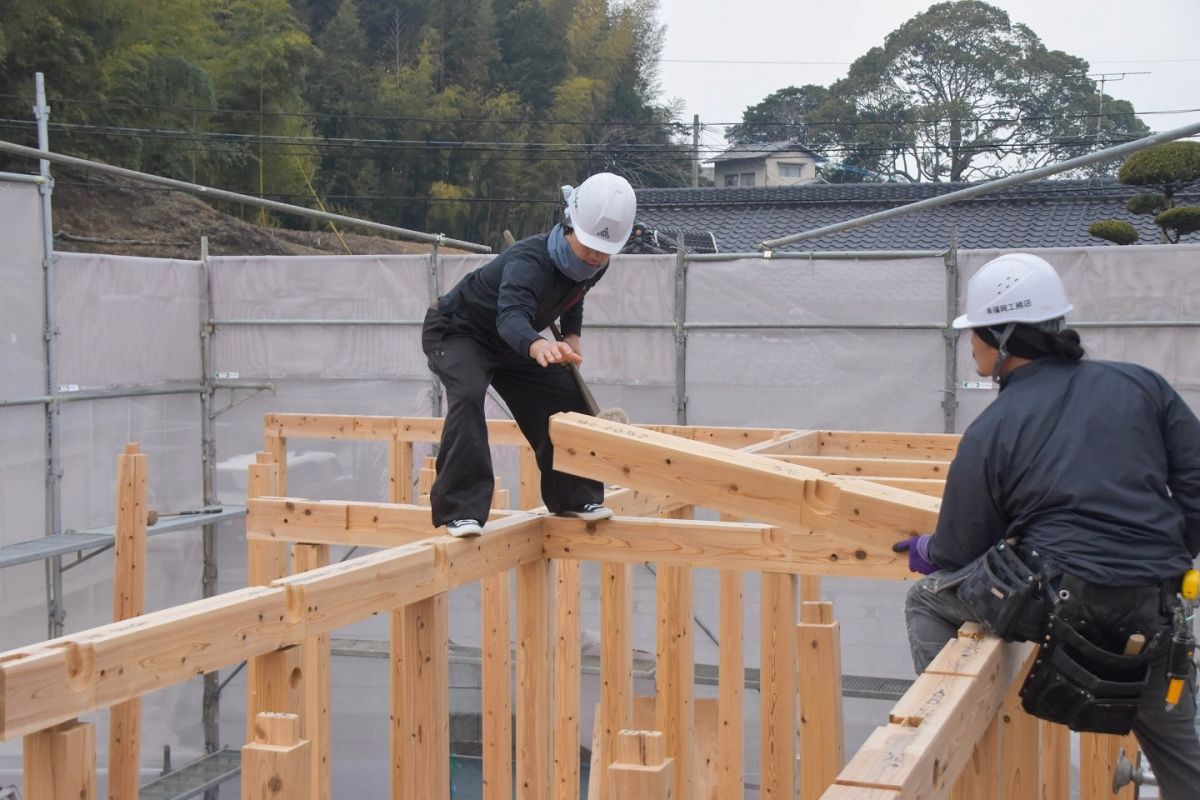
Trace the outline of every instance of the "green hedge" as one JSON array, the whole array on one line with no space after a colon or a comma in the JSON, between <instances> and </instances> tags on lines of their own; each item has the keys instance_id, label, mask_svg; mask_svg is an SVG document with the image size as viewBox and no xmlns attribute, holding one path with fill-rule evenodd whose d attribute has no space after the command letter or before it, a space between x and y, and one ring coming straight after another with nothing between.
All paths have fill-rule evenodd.
<instances>
[{"instance_id":1,"label":"green hedge","mask_svg":"<svg viewBox=\"0 0 1200 800\"><path fill-rule=\"evenodd\" d=\"M1119 170L1118 177L1121 183L1129 185L1147 185L1177 188L1200 179L1200 142L1176 141L1154 146L1137 152L1130 156Z\"/></svg>"},{"instance_id":2,"label":"green hedge","mask_svg":"<svg viewBox=\"0 0 1200 800\"><path fill-rule=\"evenodd\" d=\"M1174 232L1176 242L1181 237L1200 230L1200 207L1191 206L1168 209L1158 214L1154 219L1155 223L1166 230Z\"/></svg>"},{"instance_id":3,"label":"green hedge","mask_svg":"<svg viewBox=\"0 0 1200 800\"><path fill-rule=\"evenodd\" d=\"M1089 234L1098 238L1113 242L1119 245L1127 245L1137 241L1139 237L1138 232L1132 224L1124 220L1108 219L1092 223L1087 229Z\"/></svg>"},{"instance_id":4,"label":"green hedge","mask_svg":"<svg viewBox=\"0 0 1200 800\"><path fill-rule=\"evenodd\" d=\"M1127 201L1126 207L1132 214L1156 214L1168 208L1169 203L1165 195L1155 192L1148 192L1135 195Z\"/></svg>"}]
</instances>

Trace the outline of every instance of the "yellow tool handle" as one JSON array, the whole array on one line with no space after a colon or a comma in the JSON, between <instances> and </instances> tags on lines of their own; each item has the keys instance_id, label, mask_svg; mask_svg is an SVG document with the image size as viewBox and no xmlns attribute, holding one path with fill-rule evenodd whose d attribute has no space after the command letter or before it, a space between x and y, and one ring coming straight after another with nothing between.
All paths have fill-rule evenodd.
<instances>
[{"instance_id":1,"label":"yellow tool handle","mask_svg":"<svg viewBox=\"0 0 1200 800\"><path fill-rule=\"evenodd\" d=\"M1166 697L1166 705L1168 709L1174 708L1179 703L1184 685L1184 680L1179 678L1172 678L1169 682Z\"/></svg>"},{"instance_id":2,"label":"yellow tool handle","mask_svg":"<svg viewBox=\"0 0 1200 800\"><path fill-rule=\"evenodd\" d=\"M1195 569L1189 569L1184 576L1182 582L1180 594L1185 600L1194 601L1200 594L1200 572Z\"/></svg>"}]
</instances>

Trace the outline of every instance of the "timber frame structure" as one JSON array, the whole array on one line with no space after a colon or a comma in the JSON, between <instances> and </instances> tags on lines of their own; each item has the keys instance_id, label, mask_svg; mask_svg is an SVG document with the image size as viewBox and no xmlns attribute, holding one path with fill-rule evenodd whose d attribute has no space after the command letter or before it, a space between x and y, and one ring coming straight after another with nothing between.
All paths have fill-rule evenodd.
<instances>
[{"instance_id":1,"label":"timber frame structure","mask_svg":"<svg viewBox=\"0 0 1200 800\"><path fill-rule=\"evenodd\" d=\"M481 585L483 765L487 800L575 800L580 784L580 561L601 562L601 695L592 745L591 798L743 798L742 574L761 572L760 798L890 800L925 798L1068 798L1068 732L1024 715L1015 692L1033 645L1010 645L965 626L848 762L842 747L839 637L831 603L819 602L823 574L894 580L911 576L890 545L900 537L934 528L941 485L959 438L953 435L625 425L570 413L551 420L557 467L614 484L606 499L618 516L598 524L557 517L537 506L537 466L513 422L489 422L492 444L521 446L520 510L496 509L481 538L453 539L430 529L428 509L413 503L413 443L438 441L441 419L278 414L265 417L265 449L250 468L247 510L248 588L142 615L137 575L144 571L145 459L132 445L119 459L115 623L0 654L0 741L24 736L25 798L92 798L95 793L94 729L79 716L111 707L109 797L137 796L139 698L148 692L248 659L247 742L242 751L242 798L331 798L330 633L374 614L391 619L391 797L449 799L448 589L478 580ZM286 496L288 438L346 438L389 442L389 503L310 501ZM692 569L720 569L720 684L715 702L693 694ZM642 704L633 697L631 566L642 561L657 564L657 696ZM1115 796L1111 775L1121 747L1133 753L1132 738L1081 736L1080 800ZM341 563L329 564L330 544L383 548ZM509 619L510 572L515 573L516 615ZM694 519L697 507L720 513L718 522Z\"/></svg>"}]
</instances>

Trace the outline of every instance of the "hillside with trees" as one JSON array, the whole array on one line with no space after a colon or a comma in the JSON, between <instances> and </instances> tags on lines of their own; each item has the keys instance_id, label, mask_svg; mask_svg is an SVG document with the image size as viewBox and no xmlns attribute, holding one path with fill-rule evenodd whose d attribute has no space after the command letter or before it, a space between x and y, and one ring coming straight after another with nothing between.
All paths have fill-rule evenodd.
<instances>
[{"instance_id":1,"label":"hillside with trees","mask_svg":"<svg viewBox=\"0 0 1200 800\"><path fill-rule=\"evenodd\" d=\"M548 226L562 202L558 187L605 168L624 175L636 186L680 185L690 172L690 143L683 145L673 109L657 104L656 72L664 29L655 20L657 0L388 0L175 0L162 4L130 0L8 0L0 28L0 138L35 146L34 73L44 72L51 110L52 149L161 175L498 246L505 228L524 235ZM303 220L258 218L262 221L305 227ZM29 169L7 158L0 167Z\"/></svg>"}]
</instances>

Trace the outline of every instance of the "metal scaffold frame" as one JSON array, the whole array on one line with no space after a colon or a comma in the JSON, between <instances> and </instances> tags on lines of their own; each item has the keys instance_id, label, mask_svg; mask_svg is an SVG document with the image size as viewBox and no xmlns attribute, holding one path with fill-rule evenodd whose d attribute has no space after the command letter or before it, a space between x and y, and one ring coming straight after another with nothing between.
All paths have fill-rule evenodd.
<instances>
[{"instance_id":1,"label":"metal scaffold frame","mask_svg":"<svg viewBox=\"0 0 1200 800\"><path fill-rule=\"evenodd\" d=\"M952 240L944 250L914 251L833 251L779 252L780 246L966 199L1053 174L1126 155L1141 148L1200 132L1200 123L1153 135L1076 159L865 217L761 243L762 253L692 254L682 247L675 253L674 316L668 323L611 322L591 327L624 330L647 328L671 331L674 342L673 400L676 424L688 425L688 337L691 332L727 330L883 330L939 332L944 341L944 390L940 400L944 432L955 431L959 386L956 357L958 332L949 325L958 313L960 279L957 241ZM0 567L45 560L48 637L61 637L64 628L63 573L112 547L111 529L63 530L61 433L59 423L62 404L116 398L194 394L199 397L204 507L216 507L216 420L221 414L249 398L236 393L271 391L274 384L216 380L212 368L212 338L221 327L254 326L345 326L364 325L420 327L419 319L218 319L214 314L211 286L211 262L207 239L200 240L203 314L198 333L202 372L200 382L149 387L119 387L101 391L62 392L58 380L59 323L56 310L56 258L54 249L52 161L161 185L206 197L230 200L325 221L357 226L431 244L427 288L431 301L441 294L440 246L445 245L476 253L491 252L482 245L178 181L49 152L48 116L43 76L36 77L37 149L0 141L0 151L39 159L38 176L0 173L0 180L37 184L41 202L45 379L44 396L0 400L0 408L40 405L45 409L45 443L46 529L41 539L0 548ZM946 271L945 319L936 323L729 323L689 322L687 313L689 265L698 263L749 259L765 260L821 260L942 259ZM217 522L243 517L242 507L227 507L218 515L159 524L152 534L201 527L203 548L203 597L213 597L217 586ZM206 753L220 751L218 720L221 682L216 671L204 677L203 726ZM1090 322L1077 327L1200 327L1200 321L1123 320ZM430 376L430 405L433 417L443 415L441 389L435 377ZM229 391L229 404L218 408L217 393ZM74 561L64 565L62 556L77 553Z\"/></svg>"}]
</instances>

